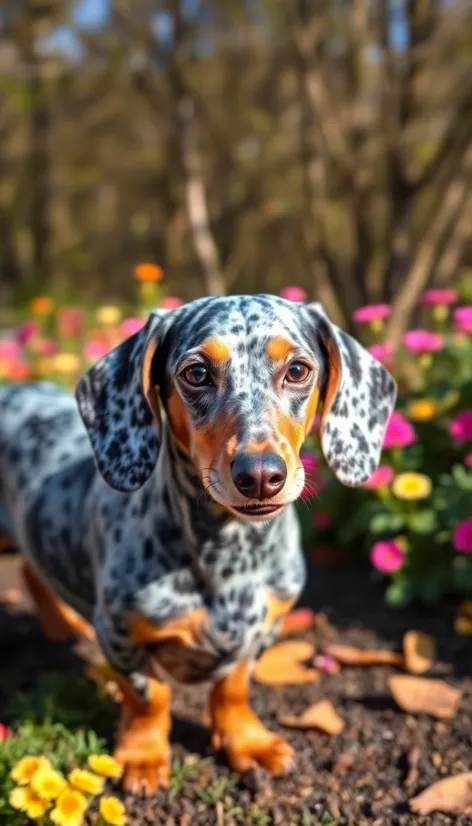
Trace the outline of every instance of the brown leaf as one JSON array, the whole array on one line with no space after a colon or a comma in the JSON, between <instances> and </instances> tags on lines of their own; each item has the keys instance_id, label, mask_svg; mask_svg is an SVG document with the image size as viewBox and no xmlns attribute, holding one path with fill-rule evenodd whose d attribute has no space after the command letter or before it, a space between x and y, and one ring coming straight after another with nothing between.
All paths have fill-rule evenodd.
<instances>
[{"instance_id":1,"label":"brown leaf","mask_svg":"<svg viewBox=\"0 0 472 826\"><path fill-rule=\"evenodd\" d=\"M457 815L472 815L472 771L450 777L435 783L420 794L409 801L411 810L422 817L434 811Z\"/></svg>"},{"instance_id":2,"label":"brown leaf","mask_svg":"<svg viewBox=\"0 0 472 826\"><path fill-rule=\"evenodd\" d=\"M411 674L419 675L424 673L430 669L434 663L437 656L436 643L433 637L422 632L412 630L405 634L403 640L403 644L405 667Z\"/></svg>"},{"instance_id":3,"label":"brown leaf","mask_svg":"<svg viewBox=\"0 0 472 826\"><path fill-rule=\"evenodd\" d=\"M310 706L306 709L298 716L292 715L279 717L279 722L286 727L304 729L319 729L327 734L336 735L342 732L344 725L342 718L338 715L331 702L326 699Z\"/></svg>"},{"instance_id":4,"label":"brown leaf","mask_svg":"<svg viewBox=\"0 0 472 826\"><path fill-rule=\"evenodd\" d=\"M417 784L419 772L419 764L422 756L420 746L414 745L407 754L408 772L405 781L405 787L410 788Z\"/></svg>"},{"instance_id":5,"label":"brown leaf","mask_svg":"<svg viewBox=\"0 0 472 826\"><path fill-rule=\"evenodd\" d=\"M365 650L355 647L346 645L332 644L325 648L325 653L330 656L334 657L339 662L344 665L372 666L373 665L386 665L403 666L403 655L387 650Z\"/></svg>"},{"instance_id":6,"label":"brown leaf","mask_svg":"<svg viewBox=\"0 0 472 826\"><path fill-rule=\"evenodd\" d=\"M312 628L315 622L315 614L311 609L305 608L289 612L283 619L281 625L279 633L280 637L301 633Z\"/></svg>"},{"instance_id":7,"label":"brown leaf","mask_svg":"<svg viewBox=\"0 0 472 826\"><path fill-rule=\"evenodd\" d=\"M424 713L444 720L451 719L455 714L459 706L461 698L461 692L440 680L428 679L406 675L394 675L389 678L388 683L394 699L401 709L409 713L415 714Z\"/></svg>"},{"instance_id":8,"label":"brown leaf","mask_svg":"<svg viewBox=\"0 0 472 826\"><path fill-rule=\"evenodd\" d=\"M261 657L257 663L254 672L254 680L261 684L276 686L309 683L319 679L319 672L315 669L305 667L302 663L306 661L312 661L315 653L313 646L307 642L294 640L277 644L267 650Z\"/></svg>"}]
</instances>

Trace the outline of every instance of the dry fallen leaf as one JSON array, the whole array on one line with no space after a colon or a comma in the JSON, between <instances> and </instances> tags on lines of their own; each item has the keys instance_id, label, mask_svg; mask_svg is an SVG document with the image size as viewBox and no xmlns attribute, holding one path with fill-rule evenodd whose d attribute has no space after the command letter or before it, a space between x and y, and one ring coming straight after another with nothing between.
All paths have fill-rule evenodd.
<instances>
[{"instance_id":1,"label":"dry fallen leaf","mask_svg":"<svg viewBox=\"0 0 472 826\"><path fill-rule=\"evenodd\" d=\"M286 727L304 729L319 729L327 734L336 735L342 732L344 725L342 718L338 715L331 702L326 699L310 706L302 712L299 716L293 715L283 716L279 718L279 722Z\"/></svg>"},{"instance_id":2,"label":"dry fallen leaf","mask_svg":"<svg viewBox=\"0 0 472 826\"><path fill-rule=\"evenodd\" d=\"M23 598L21 591L15 588L10 588L4 590L0 592L0 602L6 605L17 605L21 603Z\"/></svg>"},{"instance_id":3,"label":"dry fallen leaf","mask_svg":"<svg viewBox=\"0 0 472 826\"><path fill-rule=\"evenodd\" d=\"M420 794L409 801L410 808L415 813L421 816L427 815L434 811L457 815L472 815L472 771L455 776L450 777L435 783Z\"/></svg>"},{"instance_id":4,"label":"dry fallen leaf","mask_svg":"<svg viewBox=\"0 0 472 826\"><path fill-rule=\"evenodd\" d=\"M415 675L423 674L431 668L435 661L437 656L436 643L433 637L422 632L412 630L405 634L403 640L403 645L405 666L406 670Z\"/></svg>"},{"instance_id":5,"label":"dry fallen leaf","mask_svg":"<svg viewBox=\"0 0 472 826\"><path fill-rule=\"evenodd\" d=\"M406 675L392 675L388 681L390 689L395 701L402 710L412 714L425 713L443 720L451 719L455 714L459 706L461 698L461 692L440 680L427 679Z\"/></svg>"},{"instance_id":6,"label":"dry fallen leaf","mask_svg":"<svg viewBox=\"0 0 472 826\"><path fill-rule=\"evenodd\" d=\"M315 623L315 614L311 609L303 608L289 612L283 619L281 623L279 634L280 637L301 633L312 628Z\"/></svg>"},{"instance_id":7,"label":"dry fallen leaf","mask_svg":"<svg viewBox=\"0 0 472 826\"><path fill-rule=\"evenodd\" d=\"M254 680L261 684L276 686L309 683L319 679L319 672L315 669L306 667L301 663L314 660L314 647L308 642L294 640L277 644L267 650L261 657L257 663L254 672Z\"/></svg>"},{"instance_id":8,"label":"dry fallen leaf","mask_svg":"<svg viewBox=\"0 0 472 826\"><path fill-rule=\"evenodd\" d=\"M384 664L386 665L403 666L403 655L387 650L364 650L353 646L333 644L325 648L325 654L331 656L343 665L354 665L363 666L380 665Z\"/></svg>"}]
</instances>

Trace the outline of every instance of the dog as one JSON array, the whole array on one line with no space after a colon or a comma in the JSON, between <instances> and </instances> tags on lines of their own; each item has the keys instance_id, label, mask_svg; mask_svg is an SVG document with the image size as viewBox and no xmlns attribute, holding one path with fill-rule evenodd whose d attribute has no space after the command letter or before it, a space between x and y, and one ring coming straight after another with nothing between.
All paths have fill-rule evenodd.
<instances>
[{"instance_id":1,"label":"dog","mask_svg":"<svg viewBox=\"0 0 472 826\"><path fill-rule=\"evenodd\" d=\"M94 634L122 690L123 700L115 754L123 769L124 788L135 794L150 795L169 782L170 681L211 682L209 711L214 747L224 750L231 766L242 773L257 764L275 776L293 769L295 753L285 740L267 730L248 704L250 671L263 650L274 641L282 618L295 603L305 583L305 567L294 503L304 488L304 469L298 455L321 406L320 445L331 468L344 485L362 485L377 468L387 422L396 400L396 384L388 372L356 341L333 324L317 303L299 304L270 295L203 298L171 311L154 310L145 326L96 363L78 382L75 396L46 382L0 387L0 504L24 558L24 575L46 632L53 637Z\"/></svg>"}]
</instances>

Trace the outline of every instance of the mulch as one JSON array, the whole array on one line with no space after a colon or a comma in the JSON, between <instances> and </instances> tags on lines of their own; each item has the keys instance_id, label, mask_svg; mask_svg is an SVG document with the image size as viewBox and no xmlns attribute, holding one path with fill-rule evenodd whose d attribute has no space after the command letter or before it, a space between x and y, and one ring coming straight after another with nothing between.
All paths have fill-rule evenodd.
<instances>
[{"instance_id":1,"label":"mulch","mask_svg":"<svg viewBox=\"0 0 472 826\"><path fill-rule=\"evenodd\" d=\"M273 781L256 771L243 778L234 778L221 757L214 755L205 725L207 686L174 689L173 756L184 761L190 755L214 758L199 767L196 778L185 781L173 800L163 791L150 801L125 798L130 824L165 824L169 826L219 826L235 824L241 826L344 824L351 826L412 826L416 824L472 824L472 818L454 819L438 813L420 820L408 810L408 799L438 779L472 769L472 638L457 636L453 630L454 606L431 611L387 609L381 590L358 565L343 564L332 567L321 565L313 569L302 603L323 615L315 630L303 636L319 645L327 639L368 648L391 648L400 651L403 634L410 629L423 630L436 637L440 659L429 676L437 676L460 688L464 696L456 717L446 724L425 716L408 716L394 705L386 681L395 670L387 666L343 668L341 672L306 686L277 689L253 686L252 707L272 730L282 732L297 750L297 769L291 776ZM0 687L10 666L24 671L26 681L41 671L81 673L81 664L69 649L45 641L26 601L15 607L0 607ZM334 738L321 733L285 730L277 722L281 715L299 713L308 705L322 698L330 699L345 722L344 732ZM17 587L17 556L0 556L0 588ZM213 794L212 801L202 799L202 790ZM0 721L9 711L0 704Z\"/></svg>"}]
</instances>

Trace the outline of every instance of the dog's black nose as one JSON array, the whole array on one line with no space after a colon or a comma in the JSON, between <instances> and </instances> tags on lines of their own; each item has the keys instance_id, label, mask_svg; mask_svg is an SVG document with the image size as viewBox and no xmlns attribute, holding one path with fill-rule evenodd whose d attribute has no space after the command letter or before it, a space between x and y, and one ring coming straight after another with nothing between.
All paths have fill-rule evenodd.
<instances>
[{"instance_id":1,"label":"dog's black nose","mask_svg":"<svg viewBox=\"0 0 472 826\"><path fill-rule=\"evenodd\" d=\"M284 486L287 476L287 466L282 457L273 453L241 454L233 461L231 468L233 482L242 495L248 498L253 498L261 500L275 496Z\"/></svg>"}]
</instances>

